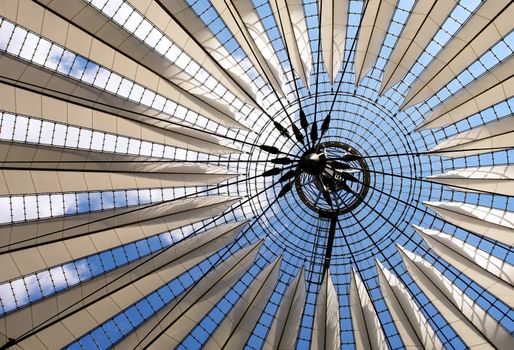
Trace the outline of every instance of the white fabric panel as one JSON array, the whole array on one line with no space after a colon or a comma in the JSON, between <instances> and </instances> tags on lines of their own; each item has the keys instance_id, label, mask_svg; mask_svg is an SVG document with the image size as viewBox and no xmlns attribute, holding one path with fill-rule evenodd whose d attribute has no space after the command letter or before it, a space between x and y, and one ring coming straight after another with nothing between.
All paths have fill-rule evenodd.
<instances>
[{"instance_id":1,"label":"white fabric panel","mask_svg":"<svg viewBox=\"0 0 514 350\"><path fill-rule=\"evenodd\" d=\"M512 19L514 15L514 3L510 0L496 0L494 1L484 1L472 16L467 20L450 41L446 44L425 69L412 83L401 109L420 103L432 96L483 54L498 41L505 36L512 30Z\"/></svg>"},{"instance_id":2,"label":"white fabric panel","mask_svg":"<svg viewBox=\"0 0 514 350\"><path fill-rule=\"evenodd\" d=\"M456 0L435 1L431 0L417 0L413 9L399 37L384 69L383 82L380 90L380 94L387 90L400 81L410 70L418 58L430 42L450 13L457 2Z\"/></svg>"},{"instance_id":3,"label":"white fabric panel","mask_svg":"<svg viewBox=\"0 0 514 350\"><path fill-rule=\"evenodd\" d=\"M498 209L458 202L424 202L425 205L433 210L445 220L468 231L496 240L507 245L514 245L514 213Z\"/></svg>"},{"instance_id":4,"label":"white fabric panel","mask_svg":"<svg viewBox=\"0 0 514 350\"><path fill-rule=\"evenodd\" d=\"M487 148L498 148L503 147L507 148L512 147L512 138L514 138L514 116L509 116L497 121L491 122L486 124L455 135L438 144L438 145L430 150L432 153L447 157L462 157L470 155L480 154L492 152L491 150L487 150ZM474 149L485 149L483 150L472 150Z\"/></svg>"},{"instance_id":5,"label":"white fabric panel","mask_svg":"<svg viewBox=\"0 0 514 350\"><path fill-rule=\"evenodd\" d=\"M164 118L173 118L170 114L151 108L149 104L137 103L120 95L92 87L81 81L57 73L29 62L21 60L10 55L0 55L0 74L10 81L16 81L17 86L37 89L48 95L56 97L62 96L75 104L81 104L91 107L97 106L96 101L101 103L100 108L107 112L111 111L115 114L118 109L123 109L123 114L134 116L132 119L147 121L141 114L151 117L156 116L164 116ZM156 89L152 91L160 94L165 98L171 101L176 101L179 105L226 127L232 127L240 129L247 129L246 127L234 119L230 112L220 105L215 107L207 104L195 96L186 92L182 93L170 83L166 81L162 82L163 78L154 77L154 80L149 79ZM152 89L151 84L145 85L143 81L134 80L143 88ZM158 125L167 123L153 120ZM121 77L129 79L129 77Z\"/></svg>"},{"instance_id":6,"label":"white fabric panel","mask_svg":"<svg viewBox=\"0 0 514 350\"><path fill-rule=\"evenodd\" d=\"M8 251L5 246L11 245L12 249L26 246L19 242L26 240L31 240L38 236L44 235L50 239L60 239L67 236L61 232L70 231L69 236L77 235L84 232L86 229L78 230L80 225L84 226L91 222L94 222L90 230L103 229L114 226L115 222L111 218L115 216L118 217L128 216L130 211L145 211L147 204L139 206L132 206L123 208L107 209L102 211L88 212L75 215L59 216L52 218L51 217L38 220L34 220L23 222L19 222L9 225L0 225L0 246L2 246L2 252ZM56 231L60 231L57 235L52 233ZM103 221L102 225L97 224ZM33 244L34 240L28 243Z\"/></svg>"},{"instance_id":7,"label":"white fabric panel","mask_svg":"<svg viewBox=\"0 0 514 350\"><path fill-rule=\"evenodd\" d=\"M417 303L414 300L408 290L399 278L398 278L388 270L376 259L378 275L380 283L381 292L404 344L406 348L437 349L442 349L443 346L434 330L425 317Z\"/></svg>"},{"instance_id":8,"label":"white fabric panel","mask_svg":"<svg viewBox=\"0 0 514 350\"><path fill-rule=\"evenodd\" d=\"M356 342L356 349L376 349L383 350L388 349L387 342L379 319L374 308L373 303L369 295L365 285L353 267L351 273L350 302L350 306L352 317L353 330Z\"/></svg>"},{"instance_id":9,"label":"white fabric panel","mask_svg":"<svg viewBox=\"0 0 514 350\"><path fill-rule=\"evenodd\" d=\"M21 222L11 225L0 225L0 246L9 246L1 249L2 252L28 247L34 244L42 244L47 242L63 240L90 233L95 233L109 229L113 229L127 225L139 221L165 216L173 212L174 208L168 201L162 203L157 203L111 209L75 215L68 215L34 221ZM239 198L222 196L204 196L196 199L186 199L192 201L192 207L206 205L220 204L225 203L228 207L240 199Z\"/></svg>"},{"instance_id":10,"label":"white fabric panel","mask_svg":"<svg viewBox=\"0 0 514 350\"><path fill-rule=\"evenodd\" d=\"M235 146L225 139L171 124L165 120L180 124L180 119L176 118L159 116L159 120L153 119L142 114L137 115L116 109L112 111L102 111L37 93L18 87L14 87L0 82L0 110L17 114L31 116L59 123L81 127L103 132L137 139L150 141L180 148L193 150L206 153L217 154L239 152Z\"/></svg>"},{"instance_id":11,"label":"white fabric panel","mask_svg":"<svg viewBox=\"0 0 514 350\"><path fill-rule=\"evenodd\" d=\"M470 264L470 260L466 256L462 256L460 251L456 251L452 249L456 244L450 236L434 230L430 230L414 225L415 230L420 234L431 249L433 249L436 253L450 264L473 280L501 300L510 307L514 309L514 290L511 286L474 263ZM475 251L479 250L483 254L481 258L487 260L482 263L487 266L492 265L493 261L497 263L499 259L495 258L475 247ZM510 271L513 277L514 267L506 262L501 264L501 260L499 266L506 267L504 274ZM445 245L445 242L453 243L453 247ZM461 244L465 244L461 240Z\"/></svg>"},{"instance_id":12,"label":"white fabric panel","mask_svg":"<svg viewBox=\"0 0 514 350\"><path fill-rule=\"evenodd\" d=\"M29 170L51 168L56 170L77 170L92 171L113 172L156 173L170 173L200 175L206 176L208 181L210 176L215 177L229 175L237 175L232 171L219 167L200 163L182 162L169 162L167 158L161 158L133 155L125 155L121 153L112 153L75 148L68 148L5 141L0 141L0 164L5 168L13 166ZM23 183L16 185L23 187Z\"/></svg>"},{"instance_id":13,"label":"white fabric panel","mask_svg":"<svg viewBox=\"0 0 514 350\"><path fill-rule=\"evenodd\" d=\"M327 269L318 292L316 303L311 342L311 350L334 349L341 349L339 305L338 295L331 278L330 273Z\"/></svg>"},{"instance_id":14,"label":"white fabric panel","mask_svg":"<svg viewBox=\"0 0 514 350\"><path fill-rule=\"evenodd\" d=\"M233 1L244 22L249 33L255 44L257 49L253 51L258 60L258 64L253 66L262 67L263 75L283 98L290 92L294 90L294 85L287 78L266 30L265 29L255 9L251 0L240 0Z\"/></svg>"},{"instance_id":15,"label":"white fabric panel","mask_svg":"<svg viewBox=\"0 0 514 350\"><path fill-rule=\"evenodd\" d=\"M510 58L506 59L496 67L489 72L482 75L477 79L445 100L435 108L417 128L418 129L437 128L446 126L455 123L507 99L514 96L514 54Z\"/></svg>"},{"instance_id":16,"label":"white fabric panel","mask_svg":"<svg viewBox=\"0 0 514 350\"><path fill-rule=\"evenodd\" d=\"M479 305L477 302L465 294L431 264L419 256L400 247L404 261L409 260L410 263L407 267L411 273L413 265L422 273L423 273L433 286L439 290L444 296L460 312L460 317L464 316L468 321L472 323L481 334L486 337L489 342L498 349L509 349L514 341L514 337L507 332L498 322L483 309ZM469 338L464 337L460 334L465 343ZM454 328L458 334L460 330Z\"/></svg>"},{"instance_id":17,"label":"white fabric panel","mask_svg":"<svg viewBox=\"0 0 514 350\"><path fill-rule=\"evenodd\" d=\"M264 345L263 349L267 350L278 349L293 349L295 346L299 330L306 297L305 276L304 278L305 270L303 266L288 287L283 297L276 315L270 329Z\"/></svg>"},{"instance_id":18,"label":"white fabric panel","mask_svg":"<svg viewBox=\"0 0 514 350\"><path fill-rule=\"evenodd\" d=\"M169 304L153 317L143 324L116 346L117 349L143 349L148 347L151 340L160 333L165 332L151 344L151 349L169 349L177 345L203 318L219 301L225 294L242 276L252 265L262 243L262 240L236 252L218 267L205 276L192 288L188 290L184 296ZM148 332L157 325L155 330L147 337ZM146 336L140 345L135 346Z\"/></svg>"},{"instance_id":19,"label":"white fabric panel","mask_svg":"<svg viewBox=\"0 0 514 350\"><path fill-rule=\"evenodd\" d=\"M279 98L286 96L284 92L284 74L281 67L272 45L251 0L238 0L234 1L216 0L210 1L229 29L233 34L251 62L262 78L270 84L279 95Z\"/></svg>"},{"instance_id":20,"label":"white fabric panel","mask_svg":"<svg viewBox=\"0 0 514 350\"><path fill-rule=\"evenodd\" d=\"M180 242L160 255L154 254L142 261L149 261L143 265L138 261L94 280L83 284L14 313L0 319L0 332L12 338L18 338L21 334L32 329L50 316L59 313L61 320L37 332L19 343L21 349L59 349L78 338L115 315L135 302L202 261L226 245L233 240L238 231L225 231L223 225ZM106 281L112 280L123 273L130 266L137 268L107 287L98 289L98 285L103 286ZM94 294L88 285L96 283L98 291ZM81 305L85 306L82 310L77 310ZM4 337L1 343L5 343ZM158 271L152 272L153 268Z\"/></svg>"},{"instance_id":21,"label":"white fabric panel","mask_svg":"<svg viewBox=\"0 0 514 350\"><path fill-rule=\"evenodd\" d=\"M359 292L355 283L352 270L350 289L350 306L351 314L352 326L356 349L361 350L370 350L371 346L368 332L366 328L366 321L364 317L363 310L361 306L361 302L359 296Z\"/></svg>"},{"instance_id":22,"label":"white fabric panel","mask_svg":"<svg viewBox=\"0 0 514 350\"><path fill-rule=\"evenodd\" d=\"M458 169L452 170L442 174L429 176L426 178L431 181L447 185L458 191L475 192L480 192L482 191L514 196L514 165L497 165L495 166L488 166Z\"/></svg>"},{"instance_id":23,"label":"white fabric panel","mask_svg":"<svg viewBox=\"0 0 514 350\"><path fill-rule=\"evenodd\" d=\"M216 330L211 336L203 348L208 350L211 349L242 349L246 343L277 284L280 268L281 257L278 257L261 271L223 320Z\"/></svg>"},{"instance_id":24,"label":"white fabric panel","mask_svg":"<svg viewBox=\"0 0 514 350\"><path fill-rule=\"evenodd\" d=\"M207 28L203 22L194 11L184 11L176 18L171 18L169 23L164 27L160 27L164 32L199 64L226 88L244 103L259 109L262 107L257 103L255 92L250 87L247 81L237 74L243 71L238 66L234 65L235 61L215 36L209 33L210 38L209 43L200 41L197 43L192 39L197 39L197 33L190 33L183 29L184 23L193 22L200 20L204 28ZM144 15L154 23L159 22L163 22L163 18L169 19L168 14L160 10L160 7L152 0ZM181 0L164 0L162 2L170 12L176 14L176 9L185 2ZM183 71L178 75L179 81L187 78L188 74ZM231 61L232 65L226 67L218 61L223 56L223 63ZM202 89L202 82L197 80L195 84L195 89ZM190 6L186 2L185 6ZM226 101L222 102L228 105Z\"/></svg>"},{"instance_id":25,"label":"white fabric panel","mask_svg":"<svg viewBox=\"0 0 514 350\"><path fill-rule=\"evenodd\" d=\"M54 0L49 3L50 7L66 17L67 21L75 24L91 34L101 38L121 52L148 67L152 68L167 79L183 89L197 96L209 104L220 102L203 84L184 69L162 57L161 53L147 45L141 40L111 19L105 16L93 7L82 8L82 0ZM229 90L240 99L246 103L252 103L251 96L247 94L250 89L240 87L225 70L221 69L212 58L203 51L202 47L195 42L190 34L178 23L172 18L154 1L127 1L145 17L147 21L156 27L192 58ZM220 105L229 106L224 100ZM49 0L35 0L43 3ZM197 19L195 13L189 14Z\"/></svg>"},{"instance_id":26,"label":"white fabric panel","mask_svg":"<svg viewBox=\"0 0 514 350\"><path fill-rule=\"evenodd\" d=\"M321 45L324 64L330 80L333 85L335 80L343 59L344 55L347 26L348 10L349 0L318 0L318 7L321 14Z\"/></svg>"},{"instance_id":27,"label":"white fabric panel","mask_svg":"<svg viewBox=\"0 0 514 350\"><path fill-rule=\"evenodd\" d=\"M494 349L480 333L460 312L432 282L414 262L409 259L402 247L397 247L400 253L404 264L413 280L416 281L416 284L426 296L432 304L446 321L461 338L466 345L470 348L479 347L485 349Z\"/></svg>"},{"instance_id":28,"label":"white fabric panel","mask_svg":"<svg viewBox=\"0 0 514 350\"><path fill-rule=\"evenodd\" d=\"M83 169L82 172L61 170L57 171L50 170L8 169L3 168L0 174L0 196L7 195L41 194L48 193L82 192L103 191L113 191L129 189L156 189L214 185L234 177L234 175L220 175L216 176L194 173L182 173L142 172L115 170L107 172ZM5 164L6 168L17 165Z\"/></svg>"},{"instance_id":29,"label":"white fabric panel","mask_svg":"<svg viewBox=\"0 0 514 350\"><path fill-rule=\"evenodd\" d=\"M235 174L222 168L190 163L172 163L160 158L118 154L96 151L31 144L13 143L6 141L0 141L0 163L3 169L0 173L0 195L11 195L92 191L163 188L216 184L232 178Z\"/></svg>"},{"instance_id":30,"label":"white fabric panel","mask_svg":"<svg viewBox=\"0 0 514 350\"><path fill-rule=\"evenodd\" d=\"M8 280L46 269L99 252L104 251L157 234L190 224L218 215L227 209L234 201L221 198L207 198L189 199L163 204L124 215L119 216L113 221L115 228L104 222L92 223L86 226L74 230L75 235L66 238L67 232L60 232L50 237L63 236L61 240L31 248L32 241L14 246L11 248L26 247L23 249L0 254L0 263L3 267L0 271L0 283ZM73 237L80 233L81 237ZM54 226L55 231L59 230Z\"/></svg>"},{"instance_id":31,"label":"white fabric panel","mask_svg":"<svg viewBox=\"0 0 514 350\"><path fill-rule=\"evenodd\" d=\"M271 0L270 5L273 12L278 29L281 32L285 47L287 47L288 55L293 69L308 88L310 84L310 73L312 62L310 44L303 4L303 0Z\"/></svg>"},{"instance_id":32,"label":"white fabric panel","mask_svg":"<svg viewBox=\"0 0 514 350\"><path fill-rule=\"evenodd\" d=\"M161 56L140 42L132 33L121 31L116 23L99 13L96 9L82 10L87 12L88 17L81 21L80 16L71 14L74 18L71 22L63 19L30 0L12 0L18 2L19 9L18 13L11 13L0 6L0 14L19 25L27 27L38 35L66 48L104 67L113 72L161 95L224 126L244 129L247 128L236 120L236 113L225 104L220 103L211 93L207 94L204 90L190 85L192 78L186 79L176 75L183 71L173 65L165 71L171 73L165 77L158 75L139 63L138 49L126 53L121 51L121 45L118 41L120 35L125 36L125 41L146 52L152 51L162 61ZM49 69L37 68L35 64L15 60L11 57L4 56L0 58L1 74L17 81L29 82L38 86L55 88L66 92L70 92L77 97L84 96L95 98L101 90L95 88L71 78L59 79L65 77L57 75ZM86 26L99 24L91 18L104 22L102 28L94 34L108 41L110 46L91 35L93 28L89 28L87 32L78 26L77 22L81 22ZM109 96L111 100L120 100L124 102L125 98L121 96L116 96L106 92L104 96ZM56 7L64 6L70 9L69 2L78 0L66 0ZM28 20L21 13L32 12L35 17ZM44 19L45 25L37 28L34 23ZM41 71L47 73L47 77L43 78ZM20 68L13 70L17 62ZM76 86L69 90L70 83ZM31 65L31 69L21 67ZM149 106L144 106L144 110L149 110ZM117 42L109 42L109 38ZM130 102L123 105L130 106ZM98 99L104 102L109 100Z\"/></svg>"},{"instance_id":33,"label":"white fabric panel","mask_svg":"<svg viewBox=\"0 0 514 350\"><path fill-rule=\"evenodd\" d=\"M243 86L246 90L251 91L249 83L244 76L244 70L238 65L236 60L216 37L213 33L205 24L201 18L197 16L195 12L185 0L160 0L166 9L171 12L174 17L174 21L180 24L187 31L189 36L196 39L203 49L207 51L212 57L216 61L223 67L223 73L227 75L235 81ZM208 62L209 66L213 62ZM220 67L215 67L216 71Z\"/></svg>"},{"instance_id":34,"label":"white fabric panel","mask_svg":"<svg viewBox=\"0 0 514 350\"><path fill-rule=\"evenodd\" d=\"M282 97L286 97L287 93L294 89L287 80L278 57L258 14L251 0L239 0L233 2L244 23L249 34L255 43L256 49L253 50L253 54L258 58L258 62L253 66L262 71L261 75L266 79L279 94L278 98Z\"/></svg>"},{"instance_id":35,"label":"white fabric panel","mask_svg":"<svg viewBox=\"0 0 514 350\"><path fill-rule=\"evenodd\" d=\"M507 284L514 287L514 266L478 248L455 237L440 231L429 229L424 229L414 226L421 233L424 238L427 237L438 242L442 245L465 258L469 261L483 269L492 275L502 280Z\"/></svg>"},{"instance_id":36,"label":"white fabric panel","mask_svg":"<svg viewBox=\"0 0 514 350\"><path fill-rule=\"evenodd\" d=\"M361 26L357 43L355 57L355 72L356 74L355 83L359 85L368 71L373 67L381 49L396 7L398 0L368 0L367 6Z\"/></svg>"}]
</instances>

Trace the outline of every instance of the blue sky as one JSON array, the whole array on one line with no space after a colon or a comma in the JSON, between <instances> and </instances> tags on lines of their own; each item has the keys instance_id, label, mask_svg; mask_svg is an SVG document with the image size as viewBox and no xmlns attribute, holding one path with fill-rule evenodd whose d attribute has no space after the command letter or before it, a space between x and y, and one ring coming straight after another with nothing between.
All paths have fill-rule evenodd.
<instances>
[{"instance_id":1,"label":"blue sky","mask_svg":"<svg viewBox=\"0 0 514 350\"><path fill-rule=\"evenodd\" d=\"M512 115L514 99L510 99L443 130L422 132L402 140L403 133L412 130L435 106L511 56L514 49L514 33L510 33L426 103L398 114L394 114L412 82L480 4L478 0L461 1L404 80L380 97L377 90L384 65L412 7L413 0L400 0L393 21L374 69L368 73L356 96L349 95L355 89L351 49L362 9L361 1L351 1L345 59L351 62L343 77L342 94L337 97L337 106L344 115L338 117L326 139L337 139L337 127L352 130L344 138L367 153L406 151L416 141L420 142L419 150L428 150L444 138L494 120ZM408 180L402 180L401 186L391 177L373 177L373 186L389 191L393 195L420 208L415 209L372 190L367 201L389 220L385 220L369 209L361 208L356 215L380 242L380 252L371 249L357 265L365 276L365 282L377 302L378 314L386 330L390 344L394 347L402 345L379 292L375 273L371 271L375 257L385 262L386 268L394 268L420 305L425 305L424 312L441 337L458 349L464 344L409 278L401 264L394 243L399 243L409 249L427 251L420 237L413 234L411 223L432 226L474 243L484 250L513 263L514 257L510 251L481 240L458 228L434 220L422 207L421 201L429 199L463 201L513 210L514 202L504 197L458 193L443 188L420 185L414 194L405 189L411 186ZM215 127L222 133L225 129L190 111L186 111L157 93L75 53L54 45L3 19L0 31L0 50L29 60L44 67L158 110L200 127ZM0 286L2 298L2 312L8 312L150 254L161 250L194 232L192 225L91 256ZM289 246L304 244L304 249L309 250L314 243L313 218L302 218L302 212L284 213L285 204L277 203L248 233L248 240L265 236L277 239L268 239L255 265L225 296L183 342L183 348L195 348L202 344L260 270L284 249L279 243ZM153 200L149 190L67 194L52 197L0 198L1 206L19 210L20 214L0 214L1 222L8 222L14 218L29 219L33 215L44 217L79 214L92 211L130 206L172 198L168 192ZM192 285L215 260L205 261L161 288L74 343L69 348L108 348ZM508 163L513 151L502 151L494 154L433 162L428 158L392 160L374 166L378 169L414 176L423 176L465 166ZM61 124L45 130L36 119L2 114L1 139L60 146L50 141ZM427 254L427 258L443 273L472 297L481 296L478 302L510 330L514 330L512 311L473 282ZM275 311L286 286L303 263L286 253L280 283L248 344L248 348L260 348L270 325L270 317ZM347 294L349 263L342 237L338 237L336 260L341 265L334 268L337 289L340 294L343 344L349 348L352 336ZM237 62L245 60L245 54L206 0L188 0L190 4ZM365 249L372 242L351 217L345 217L343 225L352 249ZM268 16L263 22L282 68L286 73L290 69L284 48L274 21ZM178 48L165 56L200 81L208 77L207 72L201 72ZM317 51L317 1L306 1L307 24L313 52ZM302 323L300 347L307 345L310 334L316 285L311 285L308 305ZM327 95L319 100L320 110L328 110L333 96L322 64L320 86ZM278 189L273 189L261 196L253 208L247 208L238 215L250 217L265 205ZM188 159L208 156L176 149L166 151L163 146L161 157ZM238 114L238 118L247 125L262 123L262 116ZM269 6L262 0L254 0L262 18L270 15ZM101 10L119 20L113 9L123 3L117 0ZM305 231L285 236L295 225L295 220L303 220ZM113 140L114 134L101 136L102 151L117 152L114 146L107 150L104 140ZM141 155L153 151L152 144L137 148ZM80 139L85 132L83 128L74 145L60 145L80 148ZM26 210L33 202L39 206L32 215ZM311 87L315 83L316 58L311 74ZM312 105L305 108L311 121L313 117ZM308 90L303 86L300 93L308 100ZM148 39L145 43L159 50L157 41L151 44ZM29 132L39 126L42 131L36 135ZM248 81L255 77L255 72L247 72ZM128 18L134 16L130 9L124 8ZM211 88L205 88L206 94L215 94ZM124 26L127 31L131 25L127 19ZM388 221L398 223L399 229L393 227ZM295 201L287 196L282 203ZM231 101L232 107L239 107L238 102ZM394 116L394 124L387 121ZM257 184L264 187L267 182Z\"/></svg>"}]
</instances>

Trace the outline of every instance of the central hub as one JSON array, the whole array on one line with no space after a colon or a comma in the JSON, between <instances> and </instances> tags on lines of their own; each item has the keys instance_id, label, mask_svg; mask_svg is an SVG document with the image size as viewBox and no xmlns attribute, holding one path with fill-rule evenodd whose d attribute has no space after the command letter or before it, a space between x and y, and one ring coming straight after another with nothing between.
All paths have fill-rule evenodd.
<instances>
[{"instance_id":1,"label":"central hub","mask_svg":"<svg viewBox=\"0 0 514 350\"><path fill-rule=\"evenodd\" d=\"M323 216L329 217L346 213L354 209L364 200L369 188L370 178L366 161L355 149L346 144L338 142L325 142L319 144L317 148L306 151L300 158L299 167L300 172L295 181L296 188L300 198L308 207ZM345 155L353 155L354 157L347 161L341 159ZM330 202L326 201L327 192L330 197Z\"/></svg>"},{"instance_id":2,"label":"central hub","mask_svg":"<svg viewBox=\"0 0 514 350\"><path fill-rule=\"evenodd\" d=\"M300 166L303 171L311 175L317 175L321 174L324 170L326 165L326 158L323 154L321 155L317 154L314 150L309 150L301 157L300 162Z\"/></svg>"}]
</instances>

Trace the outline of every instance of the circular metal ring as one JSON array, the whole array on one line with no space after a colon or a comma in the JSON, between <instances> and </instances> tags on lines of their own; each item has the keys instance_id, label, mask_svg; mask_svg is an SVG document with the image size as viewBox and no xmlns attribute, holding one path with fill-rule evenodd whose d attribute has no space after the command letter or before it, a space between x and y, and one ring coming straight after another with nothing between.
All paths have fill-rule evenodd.
<instances>
[{"instance_id":1,"label":"circular metal ring","mask_svg":"<svg viewBox=\"0 0 514 350\"><path fill-rule=\"evenodd\" d=\"M328 203L324 198L323 192L321 188L324 184L320 183L317 176L304 171L295 181L295 186L298 194L303 203L310 209L322 216L327 217L344 214L349 212L357 207L365 198L369 189L370 179L369 168L367 162L356 149L345 143L331 141L322 143L317 148L324 153L328 159L331 155L353 154L357 159L348 162L349 168L358 170L353 174L358 174L358 182L348 185L354 193L350 193L341 186L336 186L328 191L333 203ZM340 184L348 182L340 178L339 180ZM334 176L339 174L335 172Z\"/></svg>"}]
</instances>

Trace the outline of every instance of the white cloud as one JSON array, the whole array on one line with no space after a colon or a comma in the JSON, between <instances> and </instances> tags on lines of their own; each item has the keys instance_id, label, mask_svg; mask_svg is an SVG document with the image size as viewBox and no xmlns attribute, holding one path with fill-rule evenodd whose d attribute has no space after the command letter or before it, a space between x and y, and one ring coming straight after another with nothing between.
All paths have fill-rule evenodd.
<instances>
[{"instance_id":1,"label":"white cloud","mask_svg":"<svg viewBox=\"0 0 514 350\"><path fill-rule=\"evenodd\" d=\"M86 263L84 259L79 263L75 264L71 263L34 274L0 285L0 302L5 312L28 304L30 301L29 296L33 300L38 299L43 295L48 295L52 294L57 290L61 290L69 286L75 285L80 282L79 273L90 270Z\"/></svg>"}]
</instances>

